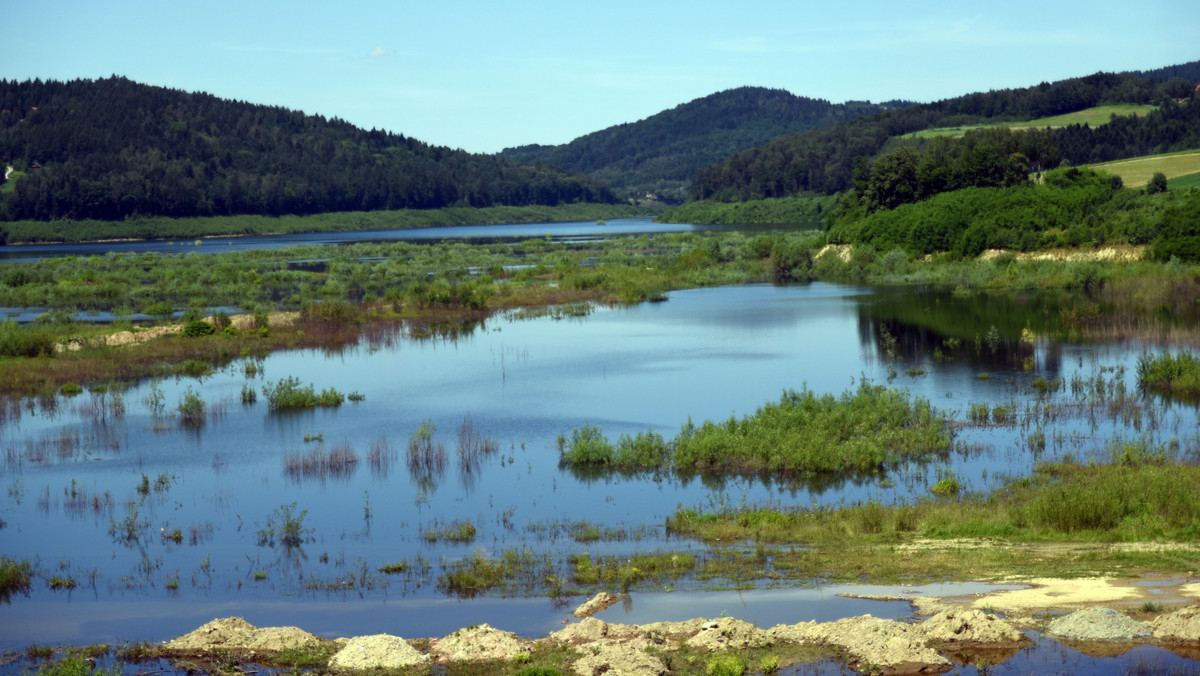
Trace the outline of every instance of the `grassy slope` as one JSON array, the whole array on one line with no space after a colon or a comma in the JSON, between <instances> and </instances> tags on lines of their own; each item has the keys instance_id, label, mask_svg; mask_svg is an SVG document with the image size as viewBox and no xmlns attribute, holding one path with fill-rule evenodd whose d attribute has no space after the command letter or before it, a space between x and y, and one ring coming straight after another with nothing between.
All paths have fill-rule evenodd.
<instances>
[{"instance_id":1,"label":"grassy slope","mask_svg":"<svg viewBox=\"0 0 1200 676\"><path fill-rule=\"evenodd\" d=\"M1182 177L1200 174L1200 151L1194 150L1181 152L1135 158L1100 164L1089 165L1091 168L1120 176L1127 187L1140 187L1146 185L1153 174L1157 172L1163 173L1169 180ZM1168 184L1172 188L1187 187L1196 183L1200 178L1193 178L1191 183L1186 185Z\"/></svg>"},{"instance_id":2,"label":"grassy slope","mask_svg":"<svg viewBox=\"0 0 1200 676\"><path fill-rule=\"evenodd\" d=\"M1019 122L1007 122L928 129L907 135L903 138L932 138L936 136L962 136L967 131L979 128L1006 127L1017 129L1053 127L1061 127L1073 124L1087 124L1093 127L1107 123L1113 115L1143 115L1154 109L1154 106L1128 104L1099 106L1067 114Z\"/></svg>"}]
</instances>

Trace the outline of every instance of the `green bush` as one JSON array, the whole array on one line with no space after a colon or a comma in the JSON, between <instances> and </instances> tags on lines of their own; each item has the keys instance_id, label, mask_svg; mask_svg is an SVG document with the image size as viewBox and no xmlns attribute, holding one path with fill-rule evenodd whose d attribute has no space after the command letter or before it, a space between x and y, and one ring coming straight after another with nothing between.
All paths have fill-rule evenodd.
<instances>
[{"instance_id":1,"label":"green bush","mask_svg":"<svg viewBox=\"0 0 1200 676\"><path fill-rule=\"evenodd\" d=\"M745 658L738 654L734 653L725 653L712 656L707 661L705 667L705 673L709 676L740 676L745 673L747 666Z\"/></svg>"},{"instance_id":2,"label":"green bush","mask_svg":"<svg viewBox=\"0 0 1200 676\"><path fill-rule=\"evenodd\" d=\"M12 320L6 320L0 323L0 356L7 357L27 357L54 356L56 349L53 335L39 327L31 326L22 327Z\"/></svg>"},{"instance_id":3,"label":"green bush","mask_svg":"<svg viewBox=\"0 0 1200 676\"><path fill-rule=\"evenodd\" d=\"M312 384L302 385L300 380L294 376L289 376L274 383L268 382L263 388L263 393L267 400L269 409L273 411L301 408L311 408L317 406L338 407L344 402L344 395L333 388L327 388L318 395Z\"/></svg>"},{"instance_id":4,"label":"green bush","mask_svg":"<svg viewBox=\"0 0 1200 676\"><path fill-rule=\"evenodd\" d=\"M183 335L192 338L212 335L216 332L216 328L211 324L202 320L194 320L189 322L184 326Z\"/></svg>"},{"instance_id":5,"label":"green bush","mask_svg":"<svg viewBox=\"0 0 1200 676\"><path fill-rule=\"evenodd\" d=\"M563 434L558 434L557 443L561 462L566 465L612 465L615 457L615 449L598 427L586 423L583 427L573 429L569 438Z\"/></svg>"},{"instance_id":6,"label":"green bush","mask_svg":"<svg viewBox=\"0 0 1200 676\"><path fill-rule=\"evenodd\" d=\"M206 403L190 385L183 394L177 407L180 418L180 424L186 427L199 427L205 423L206 413Z\"/></svg>"}]
</instances>

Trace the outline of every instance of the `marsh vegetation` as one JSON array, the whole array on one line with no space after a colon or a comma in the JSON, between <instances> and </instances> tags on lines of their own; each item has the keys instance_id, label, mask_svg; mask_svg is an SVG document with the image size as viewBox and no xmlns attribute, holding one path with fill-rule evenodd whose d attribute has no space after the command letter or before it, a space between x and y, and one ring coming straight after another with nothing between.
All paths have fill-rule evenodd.
<instances>
[{"instance_id":1,"label":"marsh vegetation","mask_svg":"<svg viewBox=\"0 0 1200 676\"><path fill-rule=\"evenodd\" d=\"M1185 491L1198 457L1195 410L1152 369L1171 360L1170 383L1185 380L1176 362L1195 352L1195 268L1182 263L1056 261L1006 254L979 262L857 247L843 258L811 232L723 232L614 237L603 241L356 245L340 248L140 259L137 285L112 284L126 294L175 274L196 279L192 294L166 304L214 328L118 347L106 336L141 325L94 326L55 319L7 330L41 333L79 348L4 361L0 375L11 396L1 410L8 520L36 524L13 536L13 570L26 570L30 596L163 598L181 606L214 596L254 604L278 598L362 599L362 613L410 598L548 595L559 601L598 590L723 589L834 580L963 579L1003 575L1036 549L1041 573L1185 571L1195 568L1195 505ZM136 256L88 260L94 279L70 281L81 261L22 264L30 289L69 294L129 265ZM275 289L244 302L221 292L212 272L221 267ZM71 524L74 547L44 536L59 522ZM1003 542L1007 546L952 553L961 540ZM254 309L247 318L222 318L218 306ZM109 308L138 306L116 294ZM75 582L51 592L50 580ZM1150 539L1170 546L1136 548Z\"/></svg>"}]
</instances>

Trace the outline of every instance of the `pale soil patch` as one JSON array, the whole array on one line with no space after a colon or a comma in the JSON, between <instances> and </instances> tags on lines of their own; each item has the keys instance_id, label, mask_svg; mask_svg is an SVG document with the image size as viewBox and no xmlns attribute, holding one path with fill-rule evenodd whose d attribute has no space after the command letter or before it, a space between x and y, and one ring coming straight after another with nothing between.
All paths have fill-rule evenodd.
<instances>
[{"instance_id":1,"label":"pale soil patch","mask_svg":"<svg viewBox=\"0 0 1200 676\"><path fill-rule=\"evenodd\" d=\"M1094 261L1113 262L1134 262L1144 260L1148 247L1131 245L1121 246L1113 246L1084 250L1072 249L1058 249L1028 252L1013 252L997 249L990 249L985 251L979 256L979 260L986 262L1006 253L1012 253L1016 260L1027 261L1088 262Z\"/></svg>"},{"instance_id":2,"label":"pale soil patch","mask_svg":"<svg viewBox=\"0 0 1200 676\"><path fill-rule=\"evenodd\" d=\"M1145 596L1142 590L1124 581L1105 578L1063 579L1043 579L1025 580L1034 587L1028 589L1000 591L984 595L973 602L974 607L989 608L1005 612L1019 612L1042 609L1061 609L1080 606L1119 603L1131 603L1142 600Z\"/></svg>"},{"instance_id":3,"label":"pale soil patch","mask_svg":"<svg viewBox=\"0 0 1200 676\"><path fill-rule=\"evenodd\" d=\"M333 669L358 670L382 668L384 669L399 668L428 662L429 657L420 653L399 637L383 634L369 636L357 637L348 640L343 648L330 659L329 666Z\"/></svg>"},{"instance_id":4,"label":"pale soil patch","mask_svg":"<svg viewBox=\"0 0 1200 676\"><path fill-rule=\"evenodd\" d=\"M125 346L139 344L165 336L179 334L183 328L183 323L117 332L102 339L107 346ZM299 312L279 312L268 315L268 327L280 327L292 325L299 316ZM245 330L254 326L254 317L250 315L237 315L230 318L231 324L241 330ZM58 351L81 349L82 343L77 340L72 339L56 347ZM214 319L210 316L202 320L212 324Z\"/></svg>"},{"instance_id":5,"label":"pale soil patch","mask_svg":"<svg viewBox=\"0 0 1200 676\"><path fill-rule=\"evenodd\" d=\"M844 263L850 263L852 256L852 245L843 245L827 244L815 254L814 259L819 260L827 254L831 254L836 256Z\"/></svg>"}]
</instances>

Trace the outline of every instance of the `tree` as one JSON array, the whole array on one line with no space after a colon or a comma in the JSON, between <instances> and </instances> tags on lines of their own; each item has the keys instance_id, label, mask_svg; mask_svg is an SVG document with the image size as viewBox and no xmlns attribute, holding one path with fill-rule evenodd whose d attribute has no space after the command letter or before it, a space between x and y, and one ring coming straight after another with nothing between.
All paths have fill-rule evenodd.
<instances>
[{"instance_id":1,"label":"tree","mask_svg":"<svg viewBox=\"0 0 1200 676\"><path fill-rule=\"evenodd\" d=\"M910 147L903 147L879 158L873 166L867 185L866 200L869 212L885 209L892 209L902 204L916 201L918 194L917 168L920 158L916 150Z\"/></svg>"},{"instance_id":2,"label":"tree","mask_svg":"<svg viewBox=\"0 0 1200 676\"><path fill-rule=\"evenodd\" d=\"M1160 172L1155 172L1148 183L1146 189L1147 194L1154 194L1164 192L1167 190L1167 179L1164 173Z\"/></svg>"}]
</instances>

